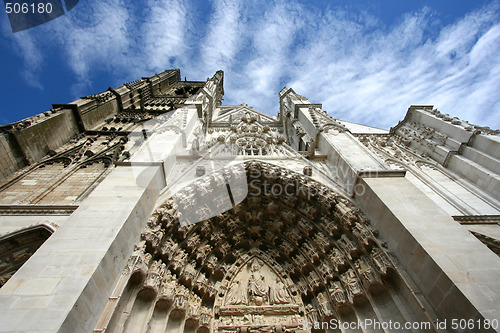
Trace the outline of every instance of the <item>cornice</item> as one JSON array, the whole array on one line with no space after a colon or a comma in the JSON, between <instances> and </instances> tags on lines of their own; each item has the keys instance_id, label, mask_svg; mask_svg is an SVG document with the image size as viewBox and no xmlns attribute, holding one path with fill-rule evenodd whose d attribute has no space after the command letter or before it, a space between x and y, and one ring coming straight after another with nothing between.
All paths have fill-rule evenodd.
<instances>
[{"instance_id":1,"label":"cornice","mask_svg":"<svg viewBox=\"0 0 500 333\"><path fill-rule=\"evenodd\" d=\"M0 205L0 216L11 215L45 215L68 216L72 214L79 206L73 205Z\"/></svg>"}]
</instances>

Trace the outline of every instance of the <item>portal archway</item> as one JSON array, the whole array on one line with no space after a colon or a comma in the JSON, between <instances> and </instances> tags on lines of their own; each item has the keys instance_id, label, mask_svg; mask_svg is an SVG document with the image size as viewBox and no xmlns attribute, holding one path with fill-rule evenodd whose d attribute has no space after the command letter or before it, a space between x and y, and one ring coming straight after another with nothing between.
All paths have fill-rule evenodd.
<instances>
[{"instance_id":1,"label":"portal archway","mask_svg":"<svg viewBox=\"0 0 500 333\"><path fill-rule=\"evenodd\" d=\"M50 237L55 230L55 226L50 223L43 223L30 226L2 236L0 238L0 288L4 285L44 242Z\"/></svg>"},{"instance_id":2,"label":"portal archway","mask_svg":"<svg viewBox=\"0 0 500 333\"><path fill-rule=\"evenodd\" d=\"M340 327L341 322L400 322L431 321L429 309L424 309L411 291L413 287L393 256L387 252L369 221L350 199L308 177L271 164L246 161L245 166L249 193L244 200L227 211L204 221L186 226L178 224L176 205L173 199L167 200L155 210L125 271L119 302L110 303L97 328L115 331L154 332L256 332L357 331L357 327ZM228 168L194 181L207 186L212 182L232 176ZM369 331L384 331L373 327Z\"/></svg>"}]
</instances>

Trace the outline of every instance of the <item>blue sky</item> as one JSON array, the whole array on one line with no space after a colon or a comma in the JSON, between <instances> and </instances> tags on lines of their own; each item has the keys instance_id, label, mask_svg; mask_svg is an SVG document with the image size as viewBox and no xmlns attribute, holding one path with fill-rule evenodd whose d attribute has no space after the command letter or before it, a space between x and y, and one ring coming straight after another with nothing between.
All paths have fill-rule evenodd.
<instances>
[{"instance_id":1,"label":"blue sky","mask_svg":"<svg viewBox=\"0 0 500 333\"><path fill-rule=\"evenodd\" d=\"M225 104L248 104L268 114L276 114L278 107L278 91L286 85L315 103L323 103L323 108L336 118L386 128L393 126L402 120L410 104L433 104L442 111L480 125L500 129L500 0L450 1L399 0L383 1L336 0L324 1L207 1L146 0L138 1L102 0L80 0L79 4L65 15L35 28L12 34L6 13L0 13L0 69L1 123L10 123L50 109L52 103L68 103L82 96L95 93L171 68L180 68L182 76L192 80L204 80L221 68L225 73Z\"/></svg>"}]
</instances>

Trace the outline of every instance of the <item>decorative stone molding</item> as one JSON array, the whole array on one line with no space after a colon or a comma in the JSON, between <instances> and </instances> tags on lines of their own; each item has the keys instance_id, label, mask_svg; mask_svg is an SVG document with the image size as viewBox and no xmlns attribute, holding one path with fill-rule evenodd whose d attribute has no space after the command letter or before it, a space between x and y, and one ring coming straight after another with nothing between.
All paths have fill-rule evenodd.
<instances>
[{"instance_id":1,"label":"decorative stone molding","mask_svg":"<svg viewBox=\"0 0 500 333\"><path fill-rule=\"evenodd\" d=\"M0 205L0 215L50 215L69 216L79 207L74 205L65 206L49 205L47 206L43 205Z\"/></svg>"},{"instance_id":2,"label":"decorative stone molding","mask_svg":"<svg viewBox=\"0 0 500 333\"><path fill-rule=\"evenodd\" d=\"M370 301L369 291L374 287L390 288L387 276L397 276L398 272L381 244L369 222L351 200L302 175L263 162L246 162L243 176L255 181L253 186L263 186L264 181L285 186L292 183L298 190L296 195L249 194L241 203L218 215L199 223L183 226L179 224L175 201L170 199L160 205L153 213L142 236L144 246L137 246L131 261L142 263L146 257L155 258L149 265L149 270L141 269L143 279L135 279L142 285L139 289L158 304L169 307L176 317L183 317L185 322L217 331L251 331L265 327L275 331L277 325L285 329L296 330L300 320L325 320L339 317L339 312ZM223 170L220 175L209 175L201 177L184 191L186 197L185 204L194 204L191 196L194 191L210 191L210 184L220 178L236 176Z\"/></svg>"},{"instance_id":3,"label":"decorative stone molding","mask_svg":"<svg viewBox=\"0 0 500 333\"><path fill-rule=\"evenodd\" d=\"M499 224L500 226L500 215L470 215L466 216L452 216L454 220L460 223L461 224Z\"/></svg>"}]
</instances>

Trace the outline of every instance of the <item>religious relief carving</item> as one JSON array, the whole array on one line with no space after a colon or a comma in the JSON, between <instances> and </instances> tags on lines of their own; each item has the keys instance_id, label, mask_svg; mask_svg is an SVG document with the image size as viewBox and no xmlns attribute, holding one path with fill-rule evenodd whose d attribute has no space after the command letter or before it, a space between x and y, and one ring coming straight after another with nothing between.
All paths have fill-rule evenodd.
<instances>
[{"instance_id":1,"label":"religious relief carving","mask_svg":"<svg viewBox=\"0 0 500 333\"><path fill-rule=\"evenodd\" d=\"M286 205L289 207L294 208L298 200L298 199L296 196L292 195L286 195L284 201L285 205ZM290 182L287 182L284 186L284 188L289 189L290 187L293 188L290 192L294 193L294 184Z\"/></svg>"},{"instance_id":2,"label":"religious relief carving","mask_svg":"<svg viewBox=\"0 0 500 333\"><path fill-rule=\"evenodd\" d=\"M172 260L174 254L178 247L177 243L174 242L171 238L167 238L163 244L162 245L160 251L160 253L162 257L166 262Z\"/></svg>"},{"instance_id":3,"label":"religious relief carving","mask_svg":"<svg viewBox=\"0 0 500 333\"><path fill-rule=\"evenodd\" d=\"M311 323L316 323L320 322L320 320L318 312L311 304L307 304L305 308L306 312L307 320Z\"/></svg>"},{"instance_id":4,"label":"religious relief carving","mask_svg":"<svg viewBox=\"0 0 500 333\"><path fill-rule=\"evenodd\" d=\"M266 283L264 275L260 271L261 265L257 259L254 259L251 265L250 270L251 271L250 276L248 283L248 289L250 304L255 305L261 305L268 301L268 295L266 287Z\"/></svg>"},{"instance_id":5,"label":"religious relief carving","mask_svg":"<svg viewBox=\"0 0 500 333\"><path fill-rule=\"evenodd\" d=\"M364 245L364 246L369 248L370 247L376 244L376 242L373 236L366 226L356 221L355 225L352 230L353 235L358 239L359 243Z\"/></svg>"},{"instance_id":6,"label":"religious relief carving","mask_svg":"<svg viewBox=\"0 0 500 333\"><path fill-rule=\"evenodd\" d=\"M298 253L293 258L294 261L297 266L303 268L308 264L310 263L302 254Z\"/></svg>"},{"instance_id":7,"label":"religious relief carving","mask_svg":"<svg viewBox=\"0 0 500 333\"><path fill-rule=\"evenodd\" d=\"M281 213L282 222L283 220L286 224L293 225L297 216L297 213L289 210L283 210Z\"/></svg>"},{"instance_id":8,"label":"religious relief carving","mask_svg":"<svg viewBox=\"0 0 500 333\"><path fill-rule=\"evenodd\" d=\"M288 228L288 230L284 233L287 238L292 241L295 245L299 245L303 237L303 233L302 235L296 228Z\"/></svg>"},{"instance_id":9,"label":"religious relief carving","mask_svg":"<svg viewBox=\"0 0 500 333\"><path fill-rule=\"evenodd\" d=\"M185 287L181 285L177 285L175 293L174 301L172 307L172 312L176 312L185 313L189 306L188 300L189 290Z\"/></svg>"},{"instance_id":10,"label":"religious relief carving","mask_svg":"<svg viewBox=\"0 0 500 333\"><path fill-rule=\"evenodd\" d=\"M226 230L230 233L234 231L240 226L241 226L239 219L229 218L226 222L225 224Z\"/></svg>"},{"instance_id":11,"label":"religious relief carving","mask_svg":"<svg viewBox=\"0 0 500 333\"><path fill-rule=\"evenodd\" d=\"M160 226L156 226L151 229L147 229L146 231L141 234L141 239L145 241L147 245L148 248L156 249L159 246L164 235L164 231L162 230Z\"/></svg>"},{"instance_id":12,"label":"religious relief carving","mask_svg":"<svg viewBox=\"0 0 500 333\"><path fill-rule=\"evenodd\" d=\"M200 297L192 293L189 293L188 298L188 305L189 303L188 310L186 316L186 321L192 323L196 323L199 321L201 314L201 301Z\"/></svg>"},{"instance_id":13,"label":"religious relief carving","mask_svg":"<svg viewBox=\"0 0 500 333\"><path fill-rule=\"evenodd\" d=\"M197 272L195 263L191 261L189 261L184 268L183 272L182 273L182 279L188 283L189 285L194 280L198 272Z\"/></svg>"},{"instance_id":14,"label":"religious relief carving","mask_svg":"<svg viewBox=\"0 0 500 333\"><path fill-rule=\"evenodd\" d=\"M318 274L317 275L316 271L312 270L307 277L309 287L311 290L315 290L319 288L322 283L323 285L324 280L322 280Z\"/></svg>"},{"instance_id":15,"label":"religious relief carving","mask_svg":"<svg viewBox=\"0 0 500 333\"><path fill-rule=\"evenodd\" d=\"M230 243L226 241L222 241L224 242L219 243L215 249L215 251L216 255L220 258L224 258L230 252L231 248L232 247Z\"/></svg>"},{"instance_id":16,"label":"religious relief carving","mask_svg":"<svg viewBox=\"0 0 500 333\"><path fill-rule=\"evenodd\" d=\"M211 253L203 263L203 267L207 272L208 270L209 274L213 273L218 264L219 260L215 255L215 254Z\"/></svg>"},{"instance_id":17,"label":"religious relief carving","mask_svg":"<svg viewBox=\"0 0 500 333\"><path fill-rule=\"evenodd\" d=\"M355 261L355 266L366 287L368 287L373 284L379 282L379 278L372 268L369 259L364 256L359 259Z\"/></svg>"},{"instance_id":18,"label":"religious relief carving","mask_svg":"<svg viewBox=\"0 0 500 333\"><path fill-rule=\"evenodd\" d=\"M158 302L164 304L168 307L173 303L175 296L175 292L177 284L176 281L176 276L171 274L168 268L165 272L161 282L160 288L158 294Z\"/></svg>"},{"instance_id":19,"label":"religious relief carving","mask_svg":"<svg viewBox=\"0 0 500 333\"><path fill-rule=\"evenodd\" d=\"M327 296L322 292L321 292L316 295L316 299L318 304L319 313L322 319L325 320L330 317L334 316L334 312L329 301Z\"/></svg>"},{"instance_id":20,"label":"religious relief carving","mask_svg":"<svg viewBox=\"0 0 500 333\"><path fill-rule=\"evenodd\" d=\"M198 246L200 242L200 238L198 234L194 233L192 233L188 238L186 242L186 246L189 252L193 250Z\"/></svg>"},{"instance_id":21,"label":"religious relief carving","mask_svg":"<svg viewBox=\"0 0 500 333\"><path fill-rule=\"evenodd\" d=\"M217 229L212 232L210 236L210 242L213 246L214 245L218 244L221 240L225 239L225 235L223 231L221 229Z\"/></svg>"},{"instance_id":22,"label":"religious relief carving","mask_svg":"<svg viewBox=\"0 0 500 333\"><path fill-rule=\"evenodd\" d=\"M200 327L206 328L208 330L210 326L212 318L212 311L208 308L204 306L202 306L200 313L200 319L199 323Z\"/></svg>"},{"instance_id":23,"label":"religious relief carving","mask_svg":"<svg viewBox=\"0 0 500 333\"><path fill-rule=\"evenodd\" d=\"M290 303L290 298L283 282L278 278L275 279L275 284L270 286L270 297L269 295L270 304L285 304Z\"/></svg>"},{"instance_id":24,"label":"religious relief carving","mask_svg":"<svg viewBox=\"0 0 500 333\"><path fill-rule=\"evenodd\" d=\"M228 292L223 306L219 308L216 305L216 311L220 316L215 325L215 330L226 332L276 332L277 327L290 328L298 328L298 319L299 305L294 303L286 285L272 269L260 259L256 257L249 260L243 257L242 260L247 260L247 265L234 265L242 268L234 279Z\"/></svg>"},{"instance_id":25,"label":"religious relief carving","mask_svg":"<svg viewBox=\"0 0 500 333\"><path fill-rule=\"evenodd\" d=\"M233 234L232 239L233 244L237 245L239 244L246 239L246 235L244 231L240 229Z\"/></svg>"},{"instance_id":26,"label":"religious relief carving","mask_svg":"<svg viewBox=\"0 0 500 333\"><path fill-rule=\"evenodd\" d=\"M308 258L310 258L310 260L316 262L319 260L320 256L320 255L317 249L309 242L304 242L302 245L301 249L302 249Z\"/></svg>"},{"instance_id":27,"label":"religious relief carving","mask_svg":"<svg viewBox=\"0 0 500 333\"><path fill-rule=\"evenodd\" d=\"M332 278L334 274L334 270L331 265L329 261L325 260L323 260L318 267L318 269L321 273L321 275L324 280L328 280Z\"/></svg>"},{"instance_id":28,"label":"religious relief carving","mask_svg":"<svg viewBox=\"0 0 500 333\"><path fill-rule=\"evenodd\" d=\"M247 286L243 285L241 281L235 281L235 282L232 286L229 294L228 295L228 299L227 304L232 305L248 305L248 297Z\"/></svg>"},{"instance_id":29,"label":"religious relief carving","mask_svg":"<svg viewBox=\"0 0 500 333\"><path fill-rule=\"evenodd\" d=\"M356 274L352 268L351 268L347 270L347 272L341 275L341 280L342 278L343 283L346 287L347 295L350 302L351 303L353 303L355 298L364 294L361 284Z\"/></svg>"},{"instance_id":30,"label":"religious relief carving","mask_svg":"<svg viewBox=\"0 0 500 333\"><path fill-rule=\"evenodd\" d=\"M142 295L147 295L148 298L152 298L156 296L158 292L166 267L164 263L160 260L154 260L151 265L148 272L144 285L141 291Z\"/></svg>"},{"instance_id":31,"label":"religious relief carving","mask_svg":"<svg viewBox=\"0 0 500 333\"><path fill-rule=\"evenodd\" d=\"M173 257L171 261L171 266L173 270L177 273L179 273L183 268L186 264L187 260L187 256L186 252L182 249L179 249L175 255Z\"/></svg>"},{"instance_id":32,"label":"religious relief carving","mask_svg":"<svg viewBox=\"0 0 500 333\"><path fill-rule=\"evenodd\" d=\"M341 307L357 303L360 297L366 297L366 290L375 283L387 283L389 279L381 280L380 275L386 274L391 265L389 258L381 249L377 248L375 235L362 215L348 199L334 195L328 196L329 191L317 186L314 198L307 201L297 200L298 196L280 196L277 200L267 197L250 197L227 212L186 228L180 228L176 222L168 231L162 228L164 218L168 215L165 205L156 211L144 234L142 242L134 252L137 262L148 262L146 248L150 252L155 239L159 238L161 249L157 252L153 252L155 256L144 282L144 289L157 290L159 303L166 305L192 325L203 329L198 332L222 332L297 331L299 319L318 322L331 318L337 318ZM294 175L283 173L272 167L260 176L284 183ZM248 211L261 212L259 217L246 218ZM303 177L299 176L296 184L304 184ZM229 176L221 174L223 181ZM213 303L213 309L206 307Z\"/></svg>"},{"instance_id":33,"label":"religious relief carving","mask_svg":"<svg viewBox=\"0 0 500 333\"><path fill-rule=\"evenodd\" d=\"M298 227L307 235L311 234L314 230L314 228L312 224L308 221L307 220L302 218L303 219L300 219L298 223ZM305 210L309 208L311 206L307 206L301 211L305 213Z\"/></svg>"},{"instance_id":34,"label":"religious relief carving","mask_svg":"<svg viewBox=\"0 0 500 333\"><path fill-rule=\"evenodd\" d=\"M197 229L199 233L202 237L207 238L211 233L213 229L213 226L211 222L209 221L202 221L204 222L200 222L199 225L198 229Z\"/></svg>"},{"instance_id":35,"label":"religious relief carving","mask_svg":"<svg viewBox=\"0 0 500 333\"><path fill-rule=\"evenodd\" d=\"M371 252L371 257L377 269L382 275L386 275L388 272L388 268L392 268L392 264L389 258L382 250L377 248L373 248Z\"/></svg>"},{"instance_id":36,"label":"religious relief carving","mask_svg":"<svg viewBox=\"0 0 500 333\"><path fill-rule=\"evenodd\" d=\"M340 236L341 230L339 226L339 225L329 218L327 217L321 217L320 221L322 226L329 236L333 238L337 238L339 234Z\"/></svg>"},{"instance_id":37,"label":"religious relief carving","mask_svg":"<svg viewBox=\"0 0 500 333\"><path fill-rule=\"evenodd\" d=\"M265 211L269 217L270 216L272 218L277 217L275 216L279 215L279 210L280 206L274 201L270 201L265 207Z\"/></svg>"},{"instance_id":38,"label":"religious relief carving","mask_svg":"<svg viewBox=\"0 0 500 333\"><path fill-rule=\"evenodd\" d=\"M331 298L337 308L338 307L346 304L347 302L346 294L341 282L339 281L334 281L331 286L329 290L331 297Z\"/></svg>"},{"instance_id":39,"label":"religious relief carving","mask_svg":"<svg viewBox=\"0 0 500 333\"><path fill-rule=\"evenodd\" d=\"M270 231L269 229L265 231L265 233L264 237L267 242L273 245L278 238L277 234L271 230Z\"/></svg>"},{"instance_id":40,"label":"religious relief carving","mask_svg":"<svg viewBox=\"0 0 500 333\"><path fill-rule=\"evenodd\" d=\"M148 270L148 266L152 257L151 254L145 252L146 250L146 241L142 241L134 246L134 251L128 262L123 274L131 274L131 279L135 281L139 282L144 280L147 274Z\"/></svg>"},{"instance_id":41,"label":"religious relief carving","mask_svg":"<svg viewBox=\"0 0 500 333\"><path fill-rule=\"evenodd\" d=\"M348 263L344 255L338 249L334 247L331 252L330 255L330 260L332 261L333 265L334 268L337 273L339 272L343 272L348 265Z\"/></svg>"},{"instance_id":42,"label":"religious relief carving","mask_svg":"<svg viewBox=\"0 0 500 333\"><path fill-rule=\"evenodd\" d=\"M338 243L343 250L348 254L348 258L352 260L354 258L355 258L360 250L358 248L356 243L350 239L349 238L346 234L342 234L341 238L338 241Z\"/></svg>"},{"instance_id":43,"label":"religious relief carving","mask_svg":"<svg viewBox=\"0 0 500 333\"><path fill-rule=\"evenodd\" d=\"M331 245L330 241L323 232L320 231L316 231L314 238L313 236L314 243L318 248L321 253L323 253L327 252L331 249Z\"/></svg>"}]
</instances>

